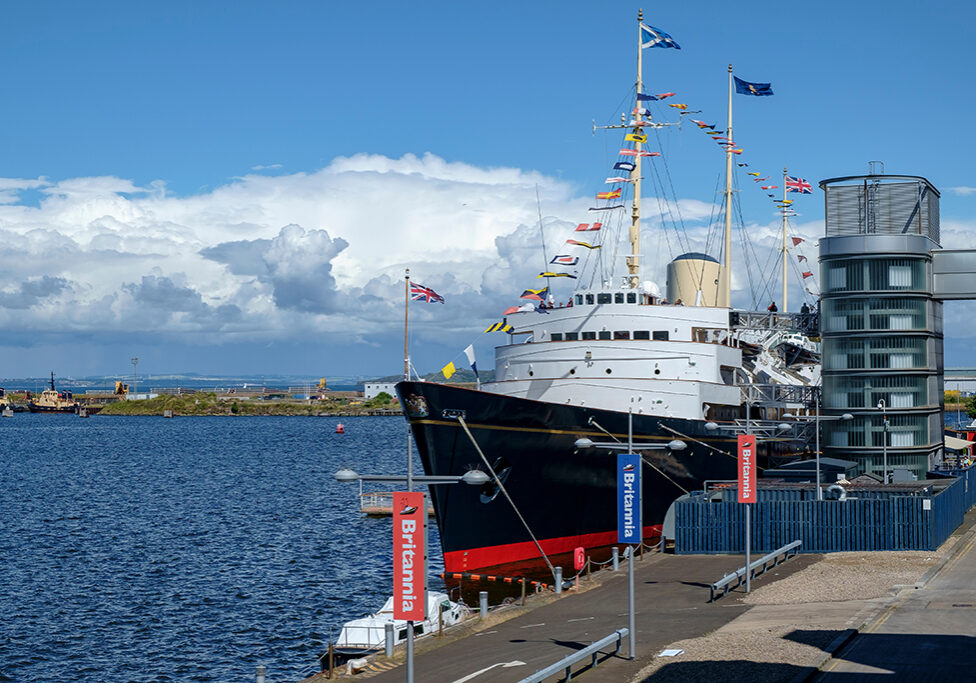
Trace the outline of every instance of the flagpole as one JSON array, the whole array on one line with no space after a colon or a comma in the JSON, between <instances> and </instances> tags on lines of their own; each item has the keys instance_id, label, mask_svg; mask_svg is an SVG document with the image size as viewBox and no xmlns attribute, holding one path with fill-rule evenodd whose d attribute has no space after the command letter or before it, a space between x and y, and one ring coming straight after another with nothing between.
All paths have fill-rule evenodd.
<instances>
[{"instance_id":1,"label":"flagpole","mask_svg":"<svg viewBox=\"0 0 976 683\"><path fill-rule=\"evenodd\" d=\"M408 346L408 328L409 292L409 267L405 271L405 306L404 329L404 381L410 381ZM407 491L412 491L413 479L412 444L409 421L407 427Z\"/></svg>"},{"instance_id":2,"label":"flagpole","mask_svg":"<svg viewBox=\"0 0 976 683\"><path fill-rule=\"evenodd\" d=\"M629 239L631 246L631 254L627 259L630 289L635 289L639 288L640 270L639 258L640 252L640 208L641 186L642 163L640 154L642 147L640 142L635 141L635 149L637 153L634 159L634 169L631 174L633 188L632 219L629 234ZM642 93L642 32L641 25L643 17L642 9L638 9L638 51L636 89L636 93ZM635 121L639 124L642 120L642 115L639 110L641 102L637 99ZM635 133L643 129L639 127L634 127Z\"/></svg>"},{"instance_id":3,"label":"flagpole","mask_svg":"<svg viewBox=\"0 0 976 683\"><path fill-rule=\"evenodd\" d=\"M731 205L732 187L732 159L734 144L732 128L732 99L733 83L732 76L733 66L729 63L728 72L728 105L727 132L728 142L726 146L726 156L725 221L724 246L724 278L725 298L724 305L731 307L731 225L732 209ZM720 306L723 301L718 301Z\"/></svg>"},{"instance_id":4,"label":"flagpole","mask_svg":"<svg viewBox=\"0 0 976 683\"><path fill-rule=\"evenodd\" d=\"M787 189L786 187L787 169L785 166L783 172L783 184L782 188L783 196L783 205L781 206L782 220L782 312L788 312L788 303L787 296L788 292L787 279L787 260L788 256L787 235L787 219L785 206Z\"/></svg>"},{"instance_id":5,"label":"flagpole","mask_svg":"<svg viewBox=\"0 0 976 683\"><path fill-rule=\"evenodd\" d=\"M409 298L409 267L405 271L405 304L404 327L404 380L408 382L410 378L409 373L408 340L408 320Z\"/></svg>"}]
</instances>

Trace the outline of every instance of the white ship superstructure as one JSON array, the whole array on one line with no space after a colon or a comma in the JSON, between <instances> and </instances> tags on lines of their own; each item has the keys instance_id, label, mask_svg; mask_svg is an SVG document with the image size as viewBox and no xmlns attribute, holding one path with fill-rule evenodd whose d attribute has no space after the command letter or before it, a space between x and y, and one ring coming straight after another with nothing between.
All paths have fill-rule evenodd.
<instances>
[{"instance_id":1,"label":"white ship superstructure","mask_svg":"<svg viewBox=\"0 0 976 683\"><path fill-rule=\"evenodd\" d=\"M526 341L496 348L496 381L483 386L486 391L523 398L572 405L688 419L730 419L738 417L742 400L736 377L742 366L742 352L730 345L729 308L659 304L648 293L627 290L583 290L576 293L571 306L516 313L509 318L515 340L521 337Z\"/></svg>"}]
</instances>

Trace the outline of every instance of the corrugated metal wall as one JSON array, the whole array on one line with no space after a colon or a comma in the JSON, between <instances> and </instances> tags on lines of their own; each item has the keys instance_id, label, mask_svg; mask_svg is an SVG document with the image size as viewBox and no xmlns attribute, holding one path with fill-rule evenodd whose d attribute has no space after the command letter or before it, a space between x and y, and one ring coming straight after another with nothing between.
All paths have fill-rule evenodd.
<instances>
[{"instance_id":1,"label":"corrugated metal wall","mask_svg":"<svg viewBox=\"0 0 976 683\"><path fill-rule=\"evenodd\" d=\"M758 553L769 552L795 540L803 540L801 552L810 553L881 550L935 550L959 527L965 514L976 502L976 472L969 470L959 474L955 481L939 493L929 496L892 495L843 501L800 500L798 494L791 500L781 492L752 505L751 534L752 551ZM676 504L675 533L675 552L679 554L709 553L744 553L744 506L733 501L713 502L685 501Z\"/></svg>"}]
</instances>

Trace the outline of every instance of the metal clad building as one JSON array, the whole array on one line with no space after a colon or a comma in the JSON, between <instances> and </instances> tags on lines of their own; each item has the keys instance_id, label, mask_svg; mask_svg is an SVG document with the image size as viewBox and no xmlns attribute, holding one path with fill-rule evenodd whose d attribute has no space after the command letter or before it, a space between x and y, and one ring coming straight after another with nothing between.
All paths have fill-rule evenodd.
<instances>
[{"instance_id":1,"label":"metal clad building","mask_svg":"<svg viewBox=\"0 0 976 683\"><path fill-rule=\"evenodd\" d=\"M888 469L908 469L922 480L943 446L943 328L942 301L934 295L932 253L939 249L939 193L925 178L912 176L869 175L829 179L819 183L825 194L826 234L820 245L822 295L821 316L824 414L840 415L849 411L855 420L824 422L824 454L858 461L862 471L882 475L885 449Z\"/></svg>"}]
</instances>

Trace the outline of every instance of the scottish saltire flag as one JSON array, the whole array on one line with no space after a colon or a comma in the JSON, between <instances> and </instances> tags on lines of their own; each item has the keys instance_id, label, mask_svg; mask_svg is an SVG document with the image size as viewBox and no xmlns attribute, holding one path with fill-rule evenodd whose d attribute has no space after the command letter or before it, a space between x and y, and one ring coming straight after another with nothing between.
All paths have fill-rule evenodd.
<instances>
[{"instance_id":1,"label":"scottish saltire flag","mask_svg":"<svg viewBox=\"0 0 976 683\"><path fill-rule=\"evenodd\" d=\"M464 354L465 354L472 369L477 379L478 377L478 372L476 364L475 352L473 346L469 344L464 350Z\"/></svg>"},{"instance_id":2,"label":"scottish saltire flag","mask_svg":"<svg viewBox=\"0 0 976 683\"><path fill-rule=\"evenodd\" d=\"M641 48L650 48L654 47L661 48L671 48L680 49L680 47L668 33L654 27L642 23L640 24L641 34Z\"/></svg>"},{"instance_id":3,"label":"scottish saltire flag","mask_svg":"<svg viewBox=\"0 0 976 683\"><path fill-rule=\"evenodd\" d=\"M803 194L812 194L812 185L804 179L787 176L786 177L785 187L787 192L797 192Z\"/></svg>"},{"instance_id":4,"label":"scottish saltire flag","mask_svg":"<svg viewBox=\"0 0 976 683\"><path fill-rule=\"evenodd\" d=\"M614 164L613 169L618 170L624 170L630 172L634 171L636 167L635 163L625 161L621 161Z\"/></svg>"},{"instance_id":5,"label":"scottish saltire flag","mask_svg":"<svg viewBox=\"0 0 976 683\"><path fill-rule=\"evenodd\" d=\"M551 264L566 265L571 266L577 264L580 258L576 256L566 255L556 255L550 262Z\"/></svg>"},{"instance_id":6,"label":"scottish saltire flag","mask_svg":"<svg viewBox=\"0 0 976 683\"><path fill-rule=\"evenodd\" d=\"M445 303L444 298L429 288L414 282L410 282L410 289L411 299L417 301L425 301L428 303Z\"/></svg>"},{"instance_id":7,"label":"scottish saltire flag","mask_svg":"<svg viewBox=\"0 0 976 683\"><path fill-rule=\"evenodd\" d=\"M737 77L733 76L735 84L736 93L741 94L759 96L770 96L774 94L769 83L756 83L745 81Z\"/></svg>"}]
</instances>

